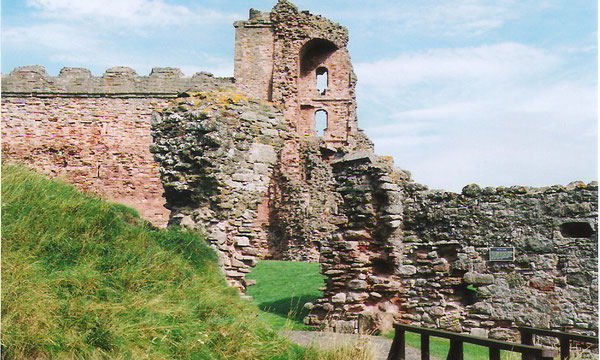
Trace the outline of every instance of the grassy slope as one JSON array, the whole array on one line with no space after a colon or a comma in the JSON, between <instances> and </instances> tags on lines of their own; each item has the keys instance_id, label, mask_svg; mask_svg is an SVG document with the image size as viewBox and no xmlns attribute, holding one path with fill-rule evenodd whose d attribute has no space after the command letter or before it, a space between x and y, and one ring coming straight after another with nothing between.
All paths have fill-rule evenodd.
<instances>
[{"instance_id":1,"label":"grassy slope","mask_svg":"<svg viewBox=\"0 0 600 360\"><path fill-rule=\"evenodd\" d=\"M22 167L2 166L2 359L36 358L77 359L109 358L114 359L268 359L317 358L321 356L312 351L310 356L302 349L283 341L257 319L255 306L239 298L234 289L227 287L219 273L214 254L195 233L151 229L142 223L132 209L83 194L60 182L48 180Z\"/></svg>"},{"instance_id":2,"label":"grassy slope","mask_svg":"<svg viewBox=\"0 0 600 360\"><path fill-rule=\"evenodd\" d=\"M274 329L286 328L291 329L304 329L303 319L307 314L307 310L303 308L304 303L315 301L321 294L318 288L324 285L324 276L319 273L319 263L264 260L258 262L256 267L245 277L256 280L256 285L250 286L246 292L251 295L261 311L258 316Z\"/></svg>"}]
</instances>

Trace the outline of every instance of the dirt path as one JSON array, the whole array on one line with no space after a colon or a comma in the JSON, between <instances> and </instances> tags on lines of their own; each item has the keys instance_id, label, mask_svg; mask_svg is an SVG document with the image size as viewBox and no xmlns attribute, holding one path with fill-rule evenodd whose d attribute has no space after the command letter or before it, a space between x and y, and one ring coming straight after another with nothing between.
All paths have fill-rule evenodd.
<instances>
[{"instance_id":1,"label":"dirt path","mask_svg":"<svg viewBox=\"0 0 600 360\"><path fill-rule=\"evenodd\" d=\"M329 332L322 332L290 330L281 330L280 334L301 345L314 345L324 347L338 346L342 344L353 344L362 341L367 341L373 352L374 360L386 360L393 340L378 336L333 333ZM407 346L406 351L406 360L420 360L420 354L417 349ZM432 360L436 360L438 358L431 357Z\"/></svg>"}]
</instances>

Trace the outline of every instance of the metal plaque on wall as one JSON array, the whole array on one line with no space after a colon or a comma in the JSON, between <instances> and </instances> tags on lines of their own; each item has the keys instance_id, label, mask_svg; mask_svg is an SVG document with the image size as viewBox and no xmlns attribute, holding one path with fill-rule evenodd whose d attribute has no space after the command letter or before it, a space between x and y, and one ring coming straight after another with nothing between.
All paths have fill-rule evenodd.
<instances>
[{"instance_id":1,"label":"metal plaque on wall","mask_svg":"<svg viewBox=\"0 0 600 360\"><path fill-rule=\"evenodd\" d=\"M491 247L489 250L489 261L514 261L515 256L514 247Z\"/></svg>"}]
</instances>

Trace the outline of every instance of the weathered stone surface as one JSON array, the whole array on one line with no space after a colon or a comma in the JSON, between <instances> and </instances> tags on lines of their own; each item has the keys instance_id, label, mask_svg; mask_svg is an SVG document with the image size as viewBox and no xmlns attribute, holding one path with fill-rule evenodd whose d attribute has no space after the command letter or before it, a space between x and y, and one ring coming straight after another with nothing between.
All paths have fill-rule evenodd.
<instances>
[{"instance_id":1,"label":"weathered stone surface","mask_svg":"<svg viewBox=\"0 0 600 360\"><path fill-rule=\"evenodd\" d=\"M170 212L164 207L165 201L162 197L163 190L159 175L159 168L148 149L151 142L150 121L152 109L166 105L167 100L147 95L142 98L102 98L52 97L48 98L28 97L15 97L6 93L5 89L28 91L39 88L37 78L33 78L33 84L20 84L14 73L8 81L6 75L2 75L2 153L4 162L17 161L33 167L51 176L64 179L81 190L100 194L112 201L117 201L137 209L141 216L157 226L165 226ZM17 70L22 75L29 70L25 69Z\"/></svg>"},{"instance_id":2,"label":"weathered stone surface","mask_svg":"<svg viewBox=\"0 0 600 360\"><path fill-rule=\"evenodd\" d=\"M332 296L331 301L333 303L345 303L346 301L346 293L339 293Z\"/></svg>"},{"instance_id":3,"label":"weathered stone surface","mask_svg":"<svg viewBox=\"0 0 600 360\"><path fill-rule=\"evenodd\" d=\"M395 273L400 276L408 276L413 275L417 273L417 269L415 266L411 265L402 265L397 267Z\"/></svg>"},{"instance_id":4,"label":"weathered stone surface","mask_svg":"<svg viewBox=\"0 0 600 360\"><path fill-rule=\"evenodd\" d=\"M354 321L338 320L334 322L334 328L336 332L341 333L354 333L355 331L355 326L356 322Z\"/></svg>"},{"instance_id":5,"label":"weathered stone surface","mask_svg":"<svg viewBox=\"0 0 600 360\"><path fill-rule=\"evenodd\" d=\"M476 285L486 285L493 284L494 280L494 276L491 274L481 274L470 272L468 272L464 274L463 279L466 283Z\"/></svg>"},{"instance_id":6,"label":"weathered stone surface","mask_svg":"<svg viewBox=\"0 0 600 360\"><path fill-rule=\"evenodd\" d=\"M369 298L369 294L364 292L358 293L354 292L350 292L346 300L348 302L361 302Z\"/></svg>"},{"instance_id":7,"label":"weathered stone surface","mask_svg":"<svg viewBox=\"0 0 600 360\"><path fill-rule=\"evenodd\" d=\"M348 284L348 289L353 290L360 290L368 288L368 284L367 282L363 280L355 279L356 280L351 280Z\"/></svg>"},{"instance_id":8,"label":"weathered stone surface","mask_svg":"<svg viewBox=\"0 0 600 360\"><path fill-rule=\"evenodd\" d=\"M252 143L249 150L249 155L248 160L253 163L263 163L274 164L277 160L277 155L274 148L272 146L258 143Z\"/></svg>"}]
</instances>

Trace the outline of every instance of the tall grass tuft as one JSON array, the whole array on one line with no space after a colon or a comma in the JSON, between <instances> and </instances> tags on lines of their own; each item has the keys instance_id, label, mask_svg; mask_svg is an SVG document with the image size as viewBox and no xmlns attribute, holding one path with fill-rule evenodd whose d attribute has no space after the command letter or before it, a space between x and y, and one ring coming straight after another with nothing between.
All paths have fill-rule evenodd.
<instances>
[{"instance_id":1,"label":"tall grass tuft","mask_svg":"<svg viewBox=\"0 0 600 360\"><path fill-rule=\"evenodd\" d=\"M78 192L72 187L59 181L51 181L21 166L2 165L2 359L317 359L307 350L293 345L283 340L256 318L256 307L238 296L235 290L227 286L219 271L214 252L204 242L201 235L192 231L154 229L140 219L133 209Z\"/></svg>"}]
</instances>

